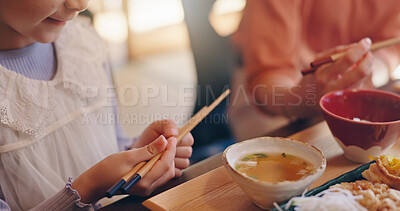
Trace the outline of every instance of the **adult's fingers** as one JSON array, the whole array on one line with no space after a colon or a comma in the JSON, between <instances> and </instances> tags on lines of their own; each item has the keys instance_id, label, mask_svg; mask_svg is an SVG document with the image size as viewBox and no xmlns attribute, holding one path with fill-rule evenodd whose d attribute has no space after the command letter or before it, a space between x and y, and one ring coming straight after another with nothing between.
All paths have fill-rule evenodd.
<instances>
[{"instance_id":1,"label":"adult's fingers","mask_svg":"<svg viewBox=\"0 0 400 211\"><path fill-rule=\"evenodd\" d=\"M370 88L374 88L374 86L372 80L372 75L373 75L371 67L372 67L373 60L373 56L371 52L370 52L366 55L365 59L361 60L357 67L355 68L358 68L366 70L367 74L366 76L350 86L349 89Z\"/></svg>"},{"instance_id":2,"label":"adult's fingers","mask_svg":"<svg viewBox=\"0 0 400 211\"><path fill-rule=\"evenodd\" d=\"M347 50L347 52L344 56L340 58L335 62L331 64L327 64L322 66L317 69L316 76L319 82L325 83L329 81L335 80L345 72L349 70L351 68L358 62L359 62L368 51L371 45L371 41L369 38L365 38L360 41L353 47Z\"/></svg>"},{"instance_id":3,"label":"adult's fingers","mask_svg":"<svg viewBox=\"0 0 400 211\"><path fill-rule=\"evenodd\" d=\"M374 87L374 85L372 81L372 74L369 75L363 79L354 84L347 88L348 89L373 89Z\"/></svg>"},{"instance_id":4,"label":"adult's fingers","mask_svg":"<svg viewBox=\"0 0 400 211\"><path fill-rule=\"evenodd\" d=\"M359 63L362 58L367 54L371 46L371 41L369 38L365 38L358 42L358 45L353 48L349 49L345 55L337 60L337 61L333 63L328 74L329 79L330 78L337 78L337 75L341 74L345 72L350 68L354 67L355 64Z\"/></svg>"},{"instance_id":5,"label":"adult's fingers","mask_svg":"<svg viewBox=\"0 0 400 211\"><path fill-rule=\"evenodd\" d=\"M358 45L358 41L357 43L353 43L348 45L340 45L333 48L327 50L321 53L317 54L316 59L318 59L325 58L334 54L335 54L339 53L344 52L352 48L357 46Z\"/></svg>"},{"instance_id":6,"label":"adult's fingers","mask_svg":"<svg viewBox=\"0 0 400 211\"><path fill-rule=\"evenodd\" d=\"M341 78L338 79L335 83L337 87L335 88L348 88L370 76L372 71L371 69L372 61L372 57L373 57L371 53L367 53L363 59L349 70L342 74Z\"/></svg>"}]
</instances>

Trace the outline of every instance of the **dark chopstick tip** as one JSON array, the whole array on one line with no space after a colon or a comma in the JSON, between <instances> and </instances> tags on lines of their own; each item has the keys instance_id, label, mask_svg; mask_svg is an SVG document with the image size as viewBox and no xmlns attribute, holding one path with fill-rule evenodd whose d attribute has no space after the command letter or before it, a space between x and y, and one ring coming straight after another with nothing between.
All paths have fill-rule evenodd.
<instances>
[{"instance_id":1,"label":"dark chopstick tip","mask_svg":"<svg viewBox=\"0 0 400 211\"><path fill-rule=\"evenodd\" d=\"M111 188L107 190L106 195L107 198L110 198L116 194L125 183L126 185L126 181L122 179L118 182L119 183L114 184Z\"/></svg>"},{"instance_id":2,"label":"dark chopstick tip","mask_svg":"<svg viewBox=\"0 0 400 211\"><path fill-rule=\"evenodd\" d=\"M140 174L136 174L125 184L124 184L120 190L121 190L121 192L125 194L129 192L129 191L136 183L140 181L141 177L141 175Z\"/></svg>"},{"instance_id":3,"label":"dark chopstick tip","mask_svg":"<svg viewBox=\"0 0 400 211\"><path fill-rule=\"evenodd\" d=\"M334 61L331 57L324 57L326 58L321 58L316 60L312 62L311 62L310 66L313 68L316 68L325 64L330 63Z\"/></svg>"},{"instance_id":4,"label":"dark chopstick tip","mask_svg":"<svg viewBox=\"0 0 400 211\"><path fill-rule=\"evenodd\" d=\"M308 74L313 73L316 71L316 68L307 68L309 69L305 69L301 71L301 72L303 76Z\"/></svg>"}]
</instances>

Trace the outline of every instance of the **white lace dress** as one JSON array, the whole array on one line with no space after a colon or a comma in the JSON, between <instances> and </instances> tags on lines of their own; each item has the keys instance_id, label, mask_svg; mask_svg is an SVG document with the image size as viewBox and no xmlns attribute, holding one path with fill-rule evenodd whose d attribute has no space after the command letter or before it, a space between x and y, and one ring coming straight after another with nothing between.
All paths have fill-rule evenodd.
<instances>
[{"instance_id":1,"label":"white lace dress","mask_svg":"<svg viewBox=\"0 0 400 211\"><path fill-rule=\"evenodd\" d=\"M60 38L55 42L55 46L58 62L57 73L52 81L42 81L30 79L12 71L0 65L0 186L5 200L13 210L26 210L33 207L63 189L70 175L75 178L100 160L113 153L118 151L114 122L111 87L103 66L106 56L104 43L96 34L88 21L81 18L78 18L66 26Z\"/></svg>"}]
</instances>

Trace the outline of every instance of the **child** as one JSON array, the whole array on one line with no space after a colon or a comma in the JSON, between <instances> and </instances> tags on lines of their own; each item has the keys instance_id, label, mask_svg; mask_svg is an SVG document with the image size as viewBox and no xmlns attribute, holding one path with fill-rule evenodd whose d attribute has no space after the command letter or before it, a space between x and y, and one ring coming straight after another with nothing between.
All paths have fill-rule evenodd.
<instances>
[{"instance_id":1,"label":"child","mask_svg":"<svg viewBox=\"0 0 400 211\"><path fill-rule=\"evenodd\" d=\"M164 154L154 167L132 190L131 194L148 195L156 188L176 176L181 176L181 170L188 166L193 139L189 133L177 147L175 136L179 133L173 121L169 120L153 122L134 143L134 149L118 152L116 126L97 121L99 116L108 116L114 113L113 106L107 105L107 91L104 87L109 87L109 81L104 66L106 60L104 44L94 31L88 20L74 17L87 7L88 0L0 0L0 170L0 210L26 210L30 209L43 210L90 210L97 201L104 196L106 191L137 163L144 161L165 150ZM71 177L77 178L73 183Z\"/></svg>"}]
</instances>

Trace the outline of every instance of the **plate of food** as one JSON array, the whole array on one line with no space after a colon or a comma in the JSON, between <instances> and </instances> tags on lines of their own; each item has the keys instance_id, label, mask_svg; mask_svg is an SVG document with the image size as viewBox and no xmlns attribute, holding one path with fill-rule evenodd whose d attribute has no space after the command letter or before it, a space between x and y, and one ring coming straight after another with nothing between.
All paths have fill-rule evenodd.
<instances>
[{"instance_id":1,"label":"plate of food","mask_svg":"<svg viewBox=\"0 0 400 211\"><path fill-rule=\"evenodd\" d=\"M334 179L299 196L293 197L287 202L279 206L276 204L272 210L279 211L294 210L298 211L307 210L366 210L400 210L400 157L389 155L382 155L376 158L371 158L375 161L363 165Z\"/></svg>"}]
</instances>

